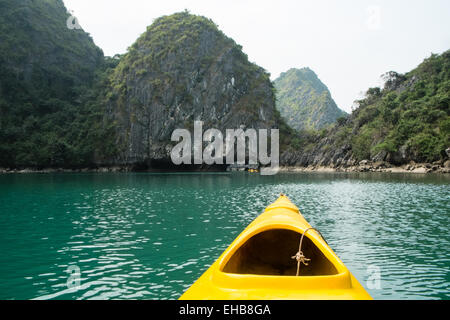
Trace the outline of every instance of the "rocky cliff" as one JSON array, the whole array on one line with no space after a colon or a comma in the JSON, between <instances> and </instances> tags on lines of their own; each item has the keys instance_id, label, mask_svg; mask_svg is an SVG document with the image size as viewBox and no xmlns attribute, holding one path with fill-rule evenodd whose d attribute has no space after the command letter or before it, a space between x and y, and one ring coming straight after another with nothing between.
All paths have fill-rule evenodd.
<instances>
[{"instance_id":1,"label":"rocky cliff","mask_svg":"<svg viewBox=\"0 0 450 320\"><path fill-rule=\"evenodd\" d=\"M170 161L169 154L172 145L170 141L172 132L176 129L187 129L192 130L194 121L199 120L204 122L204 128L216 128L225 132L225 129L237 129L242 125L248 128L278 128L280 123L279 115L275 108L275 99L269 75L264 69L250 62L240 46L223 34L211 20L184 12L156 19L130 48L128 52L121 60L111 78L108 106L109 117L117 123L117 144L121 151L111 162L118 164L131 164L146 163L150 165L157 160Z\"/></svg>"},{"instance_id":2,"label":"rocky cliff","mask_svg":"<svg viewBox=\"0 0 450 320\"><path fill-rule=\"evenodd\" d=\"M293 68L281 74L274 82L277 93L277 108L280 112L282 116L292 128L299 130L318 130L336 122L337 118L348 116L345 112L338 108L332 97L328 89L311 69L307 68L297 69Z\"/></svg>"}]
</instances>

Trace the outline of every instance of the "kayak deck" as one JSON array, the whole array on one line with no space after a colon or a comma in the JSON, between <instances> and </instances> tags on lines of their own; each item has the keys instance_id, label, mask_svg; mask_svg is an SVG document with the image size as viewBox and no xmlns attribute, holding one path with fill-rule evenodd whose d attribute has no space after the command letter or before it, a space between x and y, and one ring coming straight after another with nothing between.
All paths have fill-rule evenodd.
<instances>
[{"instance_id":1,"label":"kayak deck","mask_svg":"<svg viewBox=\"0 0 450 320\"><path fill-rule=\"evenodd\" d=\"M299 242L303 233L311 227L300 213L298 208L285 196L281 196L276 202L271 205L242 232L207 271L182 295L180 299L189 300L235 300L239 299L250 300L289 299L372 299L369 295L322 238L316 230L310 230L304 235L301 252L310 260L307 265L301 264L299 276L296 276L297 268L297 261L291 258L299 249Z\"/></svg>"}]
</instances>

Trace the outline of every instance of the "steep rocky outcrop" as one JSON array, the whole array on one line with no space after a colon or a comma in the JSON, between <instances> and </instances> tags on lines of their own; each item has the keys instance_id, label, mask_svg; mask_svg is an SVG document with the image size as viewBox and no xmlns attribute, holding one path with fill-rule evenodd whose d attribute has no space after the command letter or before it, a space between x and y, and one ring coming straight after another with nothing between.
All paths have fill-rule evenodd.
<instances>
[{"instance_id":1,"label":"steep rocky outcrop","mask_svg":"<svg viewBox=\"0 0 450 320\"><path fill-rule=\"evenodd\" d=\"M122 58L111 79L108 107L110 116L117 124L119 155L111 162L122 164L150 163L159 160L169 159L169 152L173 143L170 142L172 132L176 129L187 129L192 130L194 121L204 121L204 128L216 128L225 132L225 129L237 129L242 125L248 128L278 128L280 122L279 115L276 110L272 84L266 71L254 64L249 62L241 47L223 34L211 20L184 12L156 19L130 48L127 54Z\"/></svg>"},{"instance_id":2,"label":"steep rocky outcrop","mask_svg":"<svg viewBox=\"0 0 450 320\"><path fill-rule=\"evenodd\" d=\"M282 116L292 128L299 130L318 130L336 122L337 118L348 116L345 112L338 108L331 95L328 89L311 69L307 68L297 69L293 68L281 74L274 82L277 93L277 108L280 112Z\"/></svg>"}]
</instances>

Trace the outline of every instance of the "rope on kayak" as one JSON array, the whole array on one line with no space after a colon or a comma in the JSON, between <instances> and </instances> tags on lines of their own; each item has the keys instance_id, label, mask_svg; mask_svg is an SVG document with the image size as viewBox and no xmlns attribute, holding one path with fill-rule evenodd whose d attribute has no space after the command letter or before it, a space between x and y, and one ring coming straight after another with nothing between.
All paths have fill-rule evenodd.
<instances>
[{"instance_id":1,"label":"rope on kayak","mask_svg":"<svg viewBox=\"0 0 450 320\"><path fill-rule=\"evenodd\" d=\"M303 233L301 237L299 247L299 251L293 256L291 258L296 260L297 262L297 269L296 276L299 276L300 272L300 267L302 262L305 266L307 266L309 261L311 261L311 259L306 258L303 253L301 249L302 249L302 245L303 239L306 233L310 230L314 230L319 233L320 236L325 240L319 230L315 228L309 227L311 228L307 228Z\"/></svg>"}]
</instances>

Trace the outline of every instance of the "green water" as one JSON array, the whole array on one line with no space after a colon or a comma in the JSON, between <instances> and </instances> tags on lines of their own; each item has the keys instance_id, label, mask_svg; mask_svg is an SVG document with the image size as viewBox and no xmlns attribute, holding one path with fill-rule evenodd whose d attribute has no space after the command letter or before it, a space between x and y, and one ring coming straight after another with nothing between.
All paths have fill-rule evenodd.
<instances>
[{"instance_id":1,"label":"green water","mask_svg":"<svg viewBox=\"0 0 450 320\"><path fill-rule=\"evenodd\" d=\"M367 288L368 265L379 266L381 274L380 289L367 289L376 299L450 299L450 177L435 176L365 174L282 174L267 177L237 173L233 174L52 174L0 175L0 299L176 299L205 271L240 232L282 192L287 193L312 225L319 228L333 249L362 284ZM80 287L76 290L67 287L67 268L72 265L78 266L81 272Z\"/></svg>"}]
</instances>

